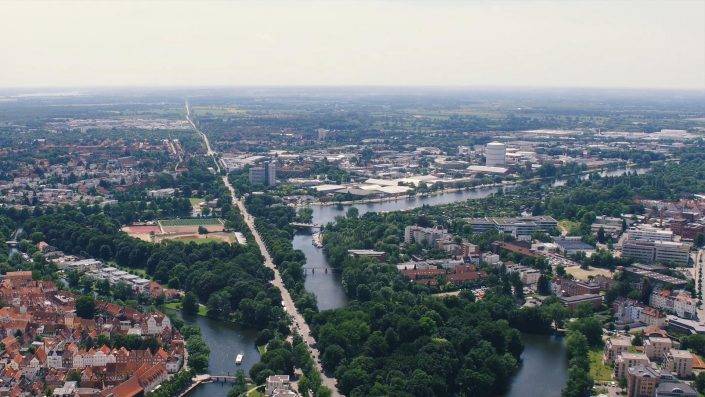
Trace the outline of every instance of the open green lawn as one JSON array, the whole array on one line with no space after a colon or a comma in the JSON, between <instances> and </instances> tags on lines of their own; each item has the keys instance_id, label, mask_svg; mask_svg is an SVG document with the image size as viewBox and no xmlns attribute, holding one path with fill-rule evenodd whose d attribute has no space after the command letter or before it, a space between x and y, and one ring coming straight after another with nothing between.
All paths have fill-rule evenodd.
<instances>
[{"instance_id":1,"label":"open green lawn","mask_svg":"<svg viewBox=\"0 0 705 397\"><path fill-rule=\"evenodd\" d=\"M558 222L559 231L560 230L565 230L568 234L569 235L577 235L579 232L580 224L581 223L568 220L562 220Z\"/></svg>"},{"instance_id":2,"label":"open green lawn","mask_svg":"<svg viewBox=\"0 0 705 397\"><path fill-rule=\"evenodd\" d=\"M217 225L221 225L222 221L217 218L184 218L182 219L167 219L157 221L163 226L180 226Z\"/></svg>"},{"instance_id":3,"label":"open green lawn","mask_svg":"<svg viewBox=\"0 0 705 397\"><path fill-rule=\"evenodd\" d=\"M164 304L164 307L169 309L176 310L181 310L181 303L179 302L171 302ZM204 304L199 304L199 306L198 315L202 316L206 316L207 314L207 308Z\"/></svg>"},{"instance_id":4,"label":"open green lawn","mask_svg":"<svg viewBox=\"0 0 705 397\"><path fill-rule=\"evenodd\" d=\"M188 199L193 207L194 205L194 207L200 203L201 203L205 200L204 199L195 197L192 197Z\"/></svg>"},{"instance_id":5,"label":"open green lawn","mask_svg":"<svg viewBox=\"0 0 705 397\"><path fill-rule=\"evenodd\" d=\"M178 239L178 241L187 242L194 242L198 244L203 244L215 242L215 243L219 243L224 242L224 240L219 238L209 237L197 238L199 237L185 237L187 238L182 238Z\"/></svg>"},{"instance_id":6,"label":"open green lawn","mask_svg":"<svg viewBox=\"0 0 705 397\"><path fill-rule=\"evenodd\" d=\"M611 381L612 379L613 370L608 365L604 364L603 359L603 351L600 349L594 349L589 352L590 372L591 377L596 381Z\"/></svg>"}]
</instances>

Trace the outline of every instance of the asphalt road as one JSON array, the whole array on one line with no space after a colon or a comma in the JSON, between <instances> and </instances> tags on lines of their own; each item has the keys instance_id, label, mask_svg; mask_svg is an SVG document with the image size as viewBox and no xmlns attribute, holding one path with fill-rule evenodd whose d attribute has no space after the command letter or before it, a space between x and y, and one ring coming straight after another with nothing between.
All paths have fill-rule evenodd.
<instances>
[{"instance_id":1,"label":"asphalt road","mask_svg":"<svg viewBox=\"0 0 705 397\"><path fill-rule=\"evenodd\" d=\"M270 282L281 291L284 306L292 321L291 328L292 332L299 333L308 345L317 368L321 375L322 383L331 390L333 396L341 396L336 385L337 381L324 373L320 360L320 353L315 346L316 342L311 333L310 329L302 315L298 311L291 296L282 279L265 245L254 224L254 218L248 212L242 200L236 196L234 189L228 180L224 175L223 181L230 191L233 198L233 204L237 205L261 252L265 260L264 265L274 271L274 279Z\"/></svg>"},{"instance_id":2,"label":"asphalt road","mask_svg":"<svg viewBox=\"0 0 705 397\"><path fill-rule=\"evenodd\" d=\"M274 279L270 282L281 291L284 308L292 320L291 327L291 331L300 334L309 347L312 357L321 376L322 383L331 390L333 396L342 396L337 388L337 383L336 379L328 376L324 373L320 360L320 353L316 347L316 342L311 333L310 329L302 315L298 311L291 296L282 279L280 274L273 261L265 245L254 224L254 219L247 210L242 199L237 196L235 190L228 180L226 175L222 177L225 186L229 189L232 198L233 204L238 207L265 260L264 265L274 271ZM207 155L212 157L216 166L217 172L220 173L220 168L216 156L217 153L212 149L210 143L206 134L197 127L190 117L190 109L187 101L185 105L187 120L203 139L207 150Z\"/></svg>"}]
</instances>

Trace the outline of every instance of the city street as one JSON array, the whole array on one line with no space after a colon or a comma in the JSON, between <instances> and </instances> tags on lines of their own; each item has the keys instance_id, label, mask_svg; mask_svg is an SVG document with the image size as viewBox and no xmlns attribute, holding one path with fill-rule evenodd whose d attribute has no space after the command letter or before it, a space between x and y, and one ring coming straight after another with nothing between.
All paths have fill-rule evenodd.
<instances>
[{"instance_id":1,"label":"city street","mask_svg":"<svg viewBox=\"0 0 705 397\"><path fill-rule=\"evenodd\" d=\"M296 307L292 298L282 279L280 274L273 261L262 239L255 226L254 219L248 212L241 198L238 197L233 187L228 180L227 176L222 177L223 182L230 192L233 203L238 207L264 258L264 265L274 271L274 279L270 282L281 291L284 308L292 320L291 329L292 333L299 333L309 347L312 357L321 376L322 383L331 390L333 396L341 396L337 388L337 380L328 376L324 373L320 360L320 354L316 347L316 342L312 335L309 327L305 320ZM185 105L187 115L187 119L196 131L200 134L204 141L207 151L207 155L213 158L218 173L220 173L220 168L216 156L217 153L212 149L210 143L206 134L197 128L190 116L190 109L187 101Z\"/></svg>"},{"instance_id":2,"label":"city street","mask_svg":"<svg viewBox=\"0 0 705 397\"><path fill-rule=\"evenodd\" d=\"M328 377L324 372L320 360L320 354L315 345L316 342L311 333L310 329L302 315L298 311L288 290L285 286L278 270L274 264L272 259L263 241L254 224L254 219L248 212L242 200L237 197L234 189L227 179L227 176L223 176L223 181L230 191L233 198L233 202L239 209L247 225L255 239L265 260L264 265L273 270L274 274L273 285L277 287L281 292L284 305L286 312L292 317L292 332L296 332L300 334L309 347L317 368L321 375L322 383L331 390L333 396L341 396L337 389L335 378Z\"/></svg>"},{"instance_id":3,"label":"city street","mask_svg":"<svg viewBox=\"0 0 705 397\"><path fill-rule=\"evenodd\" d=\"M700 297L702 287L701 286L703 282L703 269L705 266L705 249L699 249L693 256L693 260L694 276L696 292ZM705 320L705 305L701 305L698 309L698 319L701 321Z\"/></svg>"}]
</instances>

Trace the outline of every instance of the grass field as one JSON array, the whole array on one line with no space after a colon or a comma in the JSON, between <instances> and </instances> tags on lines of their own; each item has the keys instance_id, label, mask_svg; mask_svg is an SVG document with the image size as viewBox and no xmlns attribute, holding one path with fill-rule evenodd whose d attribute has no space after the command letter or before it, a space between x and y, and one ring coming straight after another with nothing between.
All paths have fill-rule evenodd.
<instances>
[{"instance_id":1,"label":"grass field","mask_svg":"<svg viewBox=\"0 0 705 397\"><path fill-rule=\"evenodd\" d=\"M218 218L186 218L182 219L173 219L161 220L157 221L164 227L175 226L197 226L201 225L205 226L212 225L221 225L224 223Z\"/></svg>"},{"instance_id":2,"label":"grass field","mask_svg":"<svg viewBox=\"0 0 705 397\"><path fill-rule=\"evenodd\" d=\"M220 238L210 237L205 237L201 238L197 237L193 236L195 237L188 237L180 238L176 239L179 241L186 242L193 242L199 244L214 243L212 242L219 243L224 242L224 240Z\"/></svg>"},{"instance_id":3,"label":"grass field","mask_svg":"<svg viewBox=\"0 0 705 397\"><path fill-rule=\"evenodd\" d=\"M579 232L580 224L581 223L568 220L562 220L558 222L558 224L559 230L564 231L569 235L579 235Z\"/></svg>"},{"instance_id":4,"label":"grass field","mask_svg":"<svg viewBox=\"0 0 705 397\"><path fill-rule=\"evenodd\" d=\"M190 197L189 200L192 206L195 206L203 202L204 200L205 199L194 197Z\"/></svg>"},{"instance_id":5,"label":"grass field","mask_svg":"<svg viewBox=\"0 0 705 397\"><path fill-rule=\"evenodd\" d=\"M593 379L597 381L611 381L612 379L613 369L603 363L603 351L600 349L594 349L589 351L590 374Z\"/></svg>"},{"instance_id":6,"label":"grass field","mask_svg":"<svg viewBox=\"0 0 705 397\"><path fill-rule=\"evenodd\" d=\"M179 302L170 302L170 303L163 304L165 308L175 310L181 310L181 303ZM199 304L199 309L197 314L200 316L206 316L207 314L207 309L205 305Z\"/></svg>"}]
</instances>

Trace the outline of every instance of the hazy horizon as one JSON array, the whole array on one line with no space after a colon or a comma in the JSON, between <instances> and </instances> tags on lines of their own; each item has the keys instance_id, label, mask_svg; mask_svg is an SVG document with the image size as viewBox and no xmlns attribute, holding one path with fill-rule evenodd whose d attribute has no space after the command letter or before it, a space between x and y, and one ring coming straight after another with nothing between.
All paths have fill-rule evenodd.
<instances>
[{"instance_id":1,"label":"hazy horizon","mask_svg":"<svg viewBox=\"0 0 705 397\"><path fill-rule=\"evenodd\" d=\"M498 2L337 2L281 1L262 3L245 1L241 2L108 2L4 2L0 6L6 21L0 28L0 49L9 56L0 65L0 88L111 88L360 87L414 87L421 88L566 89L705 90L705 1L675 2Z\"/></svg>"}]
</instances>

